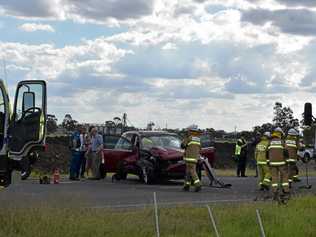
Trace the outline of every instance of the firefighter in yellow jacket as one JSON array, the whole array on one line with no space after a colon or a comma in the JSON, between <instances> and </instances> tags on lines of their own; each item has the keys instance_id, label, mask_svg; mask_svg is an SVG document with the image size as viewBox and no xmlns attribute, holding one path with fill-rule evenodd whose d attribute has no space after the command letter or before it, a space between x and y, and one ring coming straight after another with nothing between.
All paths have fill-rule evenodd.
<instances>
[{"instance_id":1,"label":"firefighter in yellow jacket","mask_svg":"<svg viewBox=\"0 0 316 237\"><path fill-rule=\"evenodd\" d=\"M288 134L285 140L285 145L289 155L288 160L287 158L289 177L289 181L290 187L292 182L296 182L300 181L298 175L298 169L296 163L297 165L298 157L298 150L300 149L299 138L299 133L293 128L288 131Z\"/></svg>"},{"instance_id":2,"label":"firefighter in yellow jacket","mask_svg":"<svg viewBox=\"0 0 316 237\"><path fill-rule=\"evenodd\" d=\"M257 165L258 175L258 184L261 191L265 190L269 190L269 189L271 182L271 177L270 170L268 164L267 157L268 153L268 149L270 141L269 140L271 135L270 132L265 132L261 138L260 142L257 145L255 151L255 157Z\"/></svg>"},{"instance_id":3,"label":"firefighter in yellow jacket","mask_svg":"<svg viewBox=\"0 0 316 237\"><path fill-rule=\"evenodd\" d=\"M279 199L279 186L283 187L282 188L282 193L280 196L282 201L289 198L289 194L288 171L288 167L286 161L288 156L287 151L285 147L284 141L282 139L283 133L282 129L278 127L274 130L272 134L270 144L268 148L268 159L270 170L272 177L272 191L274 195L273 197L274 201Z\"/></svg>"},{"instance_id":4,"label":"firefighter in yellow jacket","mask_svg":"<svg viewBox=\"0 0 316 237\"><path fill-rule=\"evenodd\" d=\"M197 126L193 125L189 127L188 128L188 133L186 137L185 137L183 141L182 146L185 150L183 158L186 164L186 174L185 181L183 189L185 191L189 191L192 182L195 188L195 192L199 192L201 189L201 183L197 174L196 170L196 166L198 162L200 155L201 146L200 141L200 131L199 131Z\"/></svg>"}]
</instances>

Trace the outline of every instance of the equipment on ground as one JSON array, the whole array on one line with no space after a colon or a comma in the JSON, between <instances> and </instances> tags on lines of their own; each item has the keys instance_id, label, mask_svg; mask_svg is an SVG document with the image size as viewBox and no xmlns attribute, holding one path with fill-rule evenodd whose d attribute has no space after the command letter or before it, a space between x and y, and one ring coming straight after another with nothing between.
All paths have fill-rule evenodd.
<instances>
[{"instance_id":1,"label":"equipment on ground","mask_svg":"<svg viewBox=\"0 0 316 237\"><path fill-rule=\"evenodd\" d=\"M308 167L308 163L305 163L305 169L306 183L305 185L300 187L302 189L311 189L312 187L312 186L309 182Z\"/></svg>"},{"instance_id":2,"label":"equipment on ground","mask_svg":"<svg viewBox=\"0 0 316 237\"><path fill-rule=\"evenodd\" d=\"M216 175L214 170L211 166L207 158L200 156L200 160L203 166L207 176L209 178L210 182L209 186L217 188L229 188L233 185L229 184L226 184L219 180Z\"/></svg>"}]
</instances>

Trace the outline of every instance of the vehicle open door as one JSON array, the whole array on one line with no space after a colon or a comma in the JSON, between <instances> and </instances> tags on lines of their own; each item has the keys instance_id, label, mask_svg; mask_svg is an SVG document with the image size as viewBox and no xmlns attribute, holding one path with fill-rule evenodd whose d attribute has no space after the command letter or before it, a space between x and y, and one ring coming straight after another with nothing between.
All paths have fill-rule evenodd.
<instances>
[{"instance_id":1,"label":"vehicle open door","mask_svg":"<svg viewBox=\"0 0 316 237\"><path fill-rule=\"evenodd\" d=\"M47 93L46 82L41 80L33 80L29 81L22 81L18 84L15 97L13 113L12 116L9 131L9 158L15 160L20 160L24 157L28 156L29 153L37 149L42 150L45 144L47 108Z\"/></svg>"},{"instance_id":2,"label":"vehicle open door","mask_svg":"<svg viewBox=\"0 0 316 237\"><path fill-rule=\"evenodd\" d=\"M3 81L1 79L0 81L0 186L2 186L7 187L11 182L11 171L9 163L8 154L7 133L8 130L11 111L10 110L10 105L8 93Z\"/></svg>"}]
</instances>

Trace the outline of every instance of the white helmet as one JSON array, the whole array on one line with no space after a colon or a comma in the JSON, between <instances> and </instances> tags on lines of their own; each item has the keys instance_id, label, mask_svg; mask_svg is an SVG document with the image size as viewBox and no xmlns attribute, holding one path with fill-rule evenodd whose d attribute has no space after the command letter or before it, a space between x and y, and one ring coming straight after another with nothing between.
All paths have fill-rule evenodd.
<instances>
[{"instance_id":1,"label":"white helmet","mask_svg":"<svg viewBox=\"0 0 316 237\"><path fill-rule=\"evenodd\" d=\"M291 128L290 130L289 128L288 135L293 136L298 136L299 134L297 130L293 128Z\"/></svg>"},{"instance_id":2,"label":"white helmet","mask_svg":"<svg viewBox=\"0 0 316 237\"><path fill-rule=\"evenodd\" d=\"M262 135L268 138L272 137L271 136L271 133L267 131L268 132L266 132Z\"/></svg>"},{"instance_id":3,"label":"white helmet","mask_svg":"<svg viewBox=\"0 0 316 237\"><path fill-rule=\"evenodd\" d=\"M193 125L188 126L187 129L189 131L199 131L198 126L193 124Z\"/></svg>"},{"instance_id":4,"label":"white helmet","mask_svg":"<svg viewBox=\"0 0 316 237\"><path fill-rule=\"evenodd\" d=\"M274 132L278 132L282 134L283 134L283 130L279 127L276 128L272 131Z\"/></svg>"}]
</instances>

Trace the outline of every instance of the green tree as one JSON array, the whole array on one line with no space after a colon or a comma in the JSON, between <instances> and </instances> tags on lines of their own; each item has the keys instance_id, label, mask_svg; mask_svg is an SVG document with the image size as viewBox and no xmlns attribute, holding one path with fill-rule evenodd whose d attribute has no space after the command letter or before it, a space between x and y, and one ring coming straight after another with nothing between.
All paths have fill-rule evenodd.
<instances>
[{"instance_id":1,"label":"green tree","mask_svg":"<svg viewBox=\"0 0 316 237\"><path fill-rule=\"evenodd\" d=\"M274 116L273 121L274 126L282 128L284 132L287 132L290 128L295 127L299 127L299 120L295 118L294 119L293 110L289 107L284 107L281 102L276 102L274 108L273 107L274 112Z\"/></svg>"},{"instance_id":2,"label":"green tree","mask_svg":"<svg viewBox=\"0 0 316 237\"><path fill-rule=\"evenodd\" d=\"M73 119L71 115L70 114L66 114L62 123L62 127L66 129L68 131L74 131L78 126L79 125L77 121Z\"/></svg>"},{"instance_id":3,"label":"green tree","mask_svg":"<svg viewBox=\"0 0 316 237\"><path fill-rule=\"evenodd\" d=\"M56 132L58 126L57 124L58 120L55 115L49 114L47 116L47 132L48 134Z\"/></svg>"}]
</instances>

